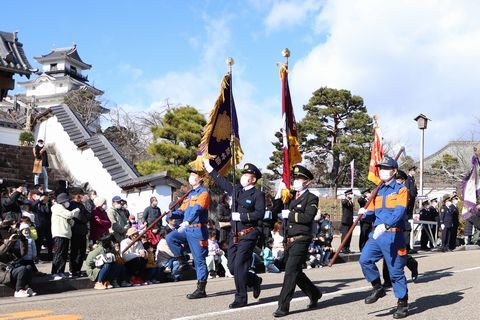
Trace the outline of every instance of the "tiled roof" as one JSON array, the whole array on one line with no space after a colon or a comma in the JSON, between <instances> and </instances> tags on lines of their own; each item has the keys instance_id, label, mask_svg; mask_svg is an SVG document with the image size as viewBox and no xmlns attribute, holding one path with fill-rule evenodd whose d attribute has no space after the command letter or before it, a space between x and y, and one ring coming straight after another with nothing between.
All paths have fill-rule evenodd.
<instances>
[{"instance_id":1,"label":"tiled roof","mask_svg":"<svg viewBox=\"0 0 480 320\"><path fill-rule=\"evenodd\" d=\"M53 49L50 53L36 57L34 57L37 61L41 63L44 61L51 61L70 58L69 59L77 61L85 67L85 69L90 69L91 65L88 64L83 61L79 56L76 44L71 47L65 48L61 48Z\"/></svg>"},{"instance_id":2,"label":"tiled roof","mask_svg":"<svg viewBox=\"0 0 480 320\"><path fill-rule=\"evenodd\" d=\"M17 35L16 33L12 33L0 31L0 71L4 71L14 73L18 73L29 77L32 72L32 67L29 62L24 52L22 43L18 42Z\"/></svg>"}]
</instances>

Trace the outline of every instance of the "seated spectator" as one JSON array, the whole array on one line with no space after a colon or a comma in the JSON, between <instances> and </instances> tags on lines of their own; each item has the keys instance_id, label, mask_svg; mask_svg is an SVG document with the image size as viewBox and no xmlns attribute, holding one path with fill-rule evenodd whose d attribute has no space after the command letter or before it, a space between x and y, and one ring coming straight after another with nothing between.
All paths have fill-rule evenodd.
<instances>
[{"instance_id":1,"label":"seated spectator","mask_svg":"<svg viewBox=\"0 0 480 320\"><path fill-rule=\"evenodd\" d=\"M129 218L129 223L130 227L136 229L137 231L141 231L143 228L143 226L138 223L135 216L134 215L130 215Z\"/></svg>"},{"instance_id":2,"label":"seated spectator","mask_svg":"<svg viewBox=\"0 0 480 320\"><path fill-rule=\"evenodd\" d=\"M84 264L88 278L91 280L96 282L94 288L94 289L101 290L119 287L127 287L132 285L126 281L126 274L124 266L116 263L115 254L111 236L109 235L99 239L99 242L93 250L89 252ZM122 282L119 286L118 281Z\"/></svg>"},{"instance_id":3,"label":"seated spectator","mask_svg":"<svg viewBox=\"0 0 480 320\"><path fill-rule=\"evenodd\" d=\"M147 252L146 277L145 275L145 279L147 283L148 284L157 284L161 282L157 280L158 276L159 269L155 261L155 253L152 245L150 242L146 242L144 243L143 244L144 248Z\"/></svg>"},{"instance_id":4,"label":"seated spectator","mask_svg":"<svg viewBox=\"0 0 480 320\"><path fill-rule=\"evenodd\" d=\"M130 282L135 285L140 285L146 283L140 277L145 274L145 269L147 261L148 256L143 246L141 241L137 241L127 250L125 250L139 235L138 231L134 228L128 229L126 234L127 238L121 241L120 246L121 253L124 260L127 271L131 278Z\"/></svg>"},{"instance_id":5,"label":"seated spectator","mask_svg":"<svg viewBox=\"0 0 480 320\"><path fill-rule=\"evenodd\" d=\"M309 269L322 266L322 251L323 253L319 240L315 237L310 244L308 249L309 257L308 255L307 269Z\"/></svg>"},{"instance_id":6,"label":"seated spectator","mask_svg":"<svg viewBox=\"0 0 480 320\"><path fill-rule=\"evenodd\" d=\"M274 241L272 238L271 238L266 241L266 246L263 251L263 257L264 261L265 269L267 273L279 273L280 271L276 265L275 266L274 259L272 249Z\"/></svg>"},{"instance_id":7,"label":"seated spectator","mask_svg":"<svg viewBox=\"0 0 480 320\"><path fill-rule=\"evenodd\" d=\"M38 236L37 231L34 225L30 219L29 217L25 217L25 216L20 219L20 224L26 224L29 226L30 232L30 236L35 242L38 238Z\"/></svg>"},{"instance_id":8,"label":"seated spectator","mask_svg":"<svg viewBox=\"0 0 480 320\"><path fill-rule=\"evenodd\" d=\"M170 217L167 221L167 226L165 228L170 232L177 229L179 223L176 218Z\"/></svg>"},{"instance_id":9,"label":"seated spectator","mask_svg":"<svg viewBox=\"0 0 480 320\"><path fill-rule=\"evenodd\" d=\"M30 235L30 227L27 223L22 223L19 228L20 234L19 238L15 245L15 249L19 250L20 254L19 264L26 266L30 266L34 274L37 275L44 275L43 273L39 274L39 273L34 261L36 260L37 256L37 251L35 242Z\"/></svg>"},{"instance_id":10,"label":"seated spectator","mask_svg":"<svg viewBox=\"0 0 480 320\"><path fill-rule=\"evenodd\" d=\"M274 224L274 227L271 233L272 234L273 242L272 251L274 260L277 261L281 262L283 260L284 252L284 244L283 242L284 238L281 234L282 223L283 222L279 221Z\"/></svg>"},{"instance_id":11,"label":"seated spectator","mask_svg":"<svg viewBox=\"0 0 480 320\"><path fill-rule=\"evenodd\" d=\"M160 238L159 242L157 246L156 255L157 264L159 267L160 271L167 273L167 279L171 281L178 281L181 279L181 275L177 272L180 266L180 262L176 259L174 255L170 249L166 240L166 234L168 234L168 229L160 231Z\"/></svg>"},{"instance_id":12,"label":"seated spectator","mask_svg":"<svg viewBox=\"0 0 480 320\"><path fill-rule=\"evenodd\" d=\"M147 241L152 245L153 251L156 251L158 243L160 240L160 231L158 227L153 227L153 228L149 230L145 233L146 238L146 242Z\"/></svg>"},{"instance_id":13,"label":"seated spectator","mask_svg":"<svg viewBox=\"0 0 480 320\"><path fill-rule=\"evenodd\" d=\"M15 291L14 297L21 298L34 296L37 294L30 287L33 274L31 266L20 265L16 263L18 256L15 251L15 245L19 237L17 234L12 234L0 247L0 283L13 286Z\"/></svg>"},{"instance_id":14,"label":"seated spectator","mask_svg":"<svg viewBox=\"0 0 480 320\"><path fill-rule=\"evenodd\" d=\"M225 271L225 277L233 277L229 270L227 265L228 261L224 253L220 248L218 243L216 239L217 234L215 230L211 230L209 233L208 244L208 248L209 250L206 259L207 268L209 273L209 278L213 278L217 277L217 272L216 267L217 263L221 263Z\"/></svg>"},{"instance_id":15,"label":"seated spectator","mask_svg":"<svg viewBox=\"0 0 480 320\"><path fill-rule=\"evenodd\" d=\"M109 230L111 226L110 220L106 211L107 207L105 198L101 197L97 197L93 200L94 206L92 210L92 214L90 224L90 240L94 243L105 235L109 233Z\"/></svg>"}]
</instances>

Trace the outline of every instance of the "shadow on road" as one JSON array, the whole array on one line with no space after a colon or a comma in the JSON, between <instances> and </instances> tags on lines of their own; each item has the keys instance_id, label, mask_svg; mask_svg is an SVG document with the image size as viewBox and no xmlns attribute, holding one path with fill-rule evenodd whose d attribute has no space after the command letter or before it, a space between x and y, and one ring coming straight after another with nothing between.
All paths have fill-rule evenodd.
<instances>
[{"instance_id":1,"label":"shadow on road","mask_svg":"<svg viewBox=\"0 0 480 320\"><path fill-rule=\"evenodd\" d=\"M363 278L351 278L347 279L333 280L329 280L321 281L323 280L311 281L321 289L323 293L335 292L344 288L348 286L346 284L357 281L365 279ZM272 289L279 288L278 294L280 294L280 289L283 284L281 283L276 283L272 284L268 284L262 285L262 290L267 290ZM208 296L213 297L228 295L234 294L236 290L227 290L218 292L208 294ZM296 292L295 297L302 295L301 291ZM331 283L338 283L332 286ZM269 302L267 301L261 301L264 302ZM275 302L276 296L274 300Z\"/></svg>"},{"instance_id":2,"label":"shadow on road","mask_svg":"<svg viewBox=\"0 0 480 320\"><path fill-rule=\"evenodd\" d=\"M455 304L462 300L466 290L473 288L471 287L467 288L444 294L439 294L422 297L409 304L409 315L419 314L428 310L433 309L437 307L442 307ZM374 316L379 317L390 315L396 310L393 308L388 311ZM386 311L384 310L378 310L381 311Z\"/></svg>"},{"instance_id":3,"label":"shadow on road","mask_svg":"<svg viewBox=\"0 0 480 320\"><path fill-rule=\"evenodd\" d=\"M453 275L453 272L449 271L446 270L452 270L452 266L447 268L439 269L425 272L421 274L415 282L416 284L420 283L424 283L433 281L438 280L445 277L449 277Z\"/></svg>"}]
</instances>

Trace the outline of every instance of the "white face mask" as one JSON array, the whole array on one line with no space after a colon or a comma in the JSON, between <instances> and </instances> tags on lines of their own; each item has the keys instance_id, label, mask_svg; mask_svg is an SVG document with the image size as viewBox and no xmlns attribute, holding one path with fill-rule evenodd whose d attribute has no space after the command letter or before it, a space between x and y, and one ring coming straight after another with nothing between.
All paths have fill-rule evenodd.
<instances>
[{"instance_id":1,"label":"white face mask","mask_svg":"<svg viewBox=\"0 0 480 320\"><path fill-rule=\"evenodd\" d=\"M45 145L42 143L38 143L39 148L40 147L43 147Z\"/></svg>"},{"instance_id":2,"label":"white face mask","mask_svg":"<svg viewBox=\"0 0 480 320\"><path fill-rule=\"evenodd\" d=\"M447 207L451 206L452 204L452 202L448 201L445 203Z\"/></svg>"},{"instance_id":3,"label":"white face mask","mask_svg":"<svg viewBox=\"0 0 480 320\"><path fill-rule=\"evenodd\" d=\"M105 211L107 209L107 205L105 204L103 204L102 207Z\"/></svg>"},{"instance_id":4,"label":"white face mask","mask_svg":"<svg viewBox=\"0 0 480 320\"><path fill-rule=\"evenodd\" d=\"M68 202L64 202L63 205L64 207L68 209L70 205L70 202L66 201Z\"/></svg>"},{"instance_id":5,"label":"white face mask","mask_svg":"<svg viewBox=\"0 0 480 320\"><path fill-rule=\"evenodd\" d=\"M188 181L191 186L195 186L199 184L199 180L195 177L196 176L190 175L188 179Z\"/></svg>"},{"instance_id":6,"label":"white face mask","mask_svg":"<svg viewBox=\"0 0 480 320\"><path fill-rule=\"evenodd\" d=\"M298 179L297 179L293 181L293 189L298 192L300 192L304 190L305 189L304 180Z\"/></svg>"},{"instance_id":7,"label":"white face mask","mask_svg":"<svg viewBox=\"0 0 480 320\"><path fill-rule=\"evenodd\" d=\"M384 182L385 182L389 181L392 177L392 170L390 170L380 169L379 172L380 179Z\"/></svg>"},{"instance_id":8,"label":"white face mask","mask_svg":"<svg viewBox=\"0 0 480 320\"><path fill-rule=\"evenodd\" d=\"M121 207L121 205L119 204L115 204L114 207L116 209L120 209Z\"/></svg>"},{"instance_id":9,"label":"white face mask","mask_svg":"<svg viewBox=\"0 0 480 320\"><path fill-rule=\"evenodd\" d=\"M244 188L250 185L249 181L249 177L245 175L242 175L240 179L240 183Z\"/></svg>"},{"instance_id":10,"label":"white face mask","mask_svg":"<svg viewBox=\"0 0 480 320\"><path fill-rule=\"evenodd\" d=\"M453 204L456 205L458 204L458 200L453 200Z\"/></svg>"}]
</instances>

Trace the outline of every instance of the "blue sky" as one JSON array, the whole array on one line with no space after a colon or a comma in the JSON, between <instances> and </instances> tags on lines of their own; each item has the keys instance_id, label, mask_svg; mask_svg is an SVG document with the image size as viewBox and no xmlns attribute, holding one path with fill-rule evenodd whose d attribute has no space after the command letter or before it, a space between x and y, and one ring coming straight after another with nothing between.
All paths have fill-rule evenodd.
<instances>
[{"instance_id":1,"label":"blue sky","mask_svg":"<svg viewBox=\"0 0 480 320\"><path fill-rule=\"evenodd\" d=\"M54 47L66 47L75 42L83 59L94 66L88 73L90 81L103 90L109 103L134 111L156 109L168 99L172 104L191 104L207 114L218 93L221 78L226 71L225 58L234 57L234 92L240 124L240 133L246 160L265 166L272 151L270 142L276 129L280 127L280 81L275 63L282 60L280 52L285 46L292 50L290 82L298 120L303 116L302 104L306 103L314 90L322 86L348 89L364 98L370 114L378 114L386 139L395 145L406 145L408 154L417 157L419 133L412 119L421 112L433 119L426 136L426 154L434 152L449 140L478 138L480 109L475 96L479 90L480 23L477 18L480 11L480 5L470 1L396 1L364 0L316 1L312 0L218 1L96 1L88 0L72 5L65 1L16 2L11 11L22 14L5 15L0 25L1 31L19 31L19 37L31 62L35 63L33 56L47 53Z\"/></svg>"}]
</instances>

